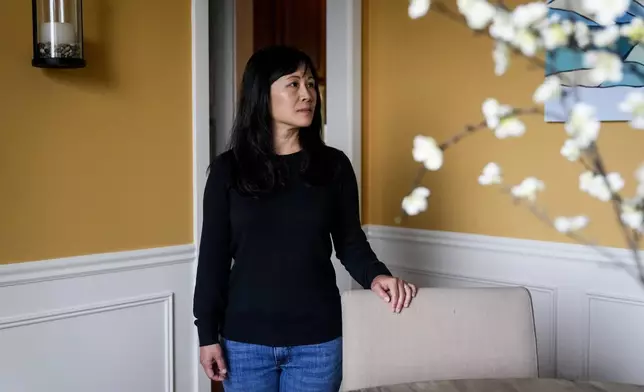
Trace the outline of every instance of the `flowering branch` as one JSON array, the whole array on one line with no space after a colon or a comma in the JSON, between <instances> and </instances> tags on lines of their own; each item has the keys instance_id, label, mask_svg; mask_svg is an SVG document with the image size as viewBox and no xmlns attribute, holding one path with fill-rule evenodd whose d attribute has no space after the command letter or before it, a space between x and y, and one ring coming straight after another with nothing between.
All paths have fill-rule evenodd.
<instances>
[{"instance_id":1,"label":"flowering branch","mask_svg":"<svg viewBox=\"0 0 644 392\"><path fill-rule=\"evenodd\" d=\"M527 56L524 56L520 49L511 46L511 43L499 37L497 40L507 48L517 55L525 57L529 63L540 69L546 69L546 62L539 58ZM462 15L451 10L451 9L441 2L436 2L433 6L435 10L454 21L464 26L468 27L467 21L463 20ZM499 1L497 7L503 11L508 10L503 1ZM489 35L480 30L474 30L474 34L477 36L487 36Z\"/></svg>"},{"instance_id":2,"label":"flowering branch","mask_svg":"<svg viewBox=\"0 0 644 392\"><path fill-rule=\"evenodd\" d=\"M550 74L533 94L533 101L539 105L559 99L563 112L560 120L568 137L560 152L568 161L580 163L585 169L579 177L579 189L595 199L610 203L637 269L635 277L644 286L644 266L639 249L641 238L644 233L644 164L634 173L639 185L635 197L627 199L620 194L625 182L619 173L608 171L597 146L597 141L601 125L594 107L581 101L576 76L556 74L549 68L549 62L535 56L541 50L550 51L550 62L556 62L561 49L565 48L582 53L586 73L583 77L585 85L598 86L622 81L626 70L644 82L644 71L623 61L617 49L617 41L622 37L638 44L644 44L644 20L636 18L626 25L617 26L614 21L626 12L631 0L581 0L581 6L589 18L594 20L603 27L591 31L585 22L549 14L548 6L542 0L516 6L512 11L500 0L493 4L486 0L457 0L458 13L438 1L433 7L436 11L472 29L477 36L488 35L495 40L493 55L496 75L501 76L508 70L511 51L527 59L530 63ZM403 215L416 215L427 209L430 190L420 185L426 172L439 170L443 163L444 151L482 129L491 129L498 139L522 136L527 129L519 117L543 112L540 108L516 109L489 97L482 105L484 120L477 124L468 126L441 144L426 136L416 136L412 153L414 160L422 164L412 184L412 190L402 201ZM520 184L510 187L502 186L503 190L511 194L515 203L522 201L536 217L575 241L594 248L603 255L624 267L629 264L614 259L611 255L583 237L578 233L590 223L586 216L560 217L553 220L535 203L537 194L545 189L543 182L535 177L527 177ZM634 89L619 106L619 110L633 115L629 125L636 129L644 129L644 94ZM479 177L479 183L486 186L502 183L501 168L495 163L489 163ZM429 12L430 0L410 0L409 14L414 20Z\"/></svg>"},{"instance_id":3,"label":"flowering branch","mask_svg":"<svg viewBox=\"0 0 644 392\"><path fill-rule=\"evenodd\" d=\"M587 239L576 231L568 230L569 224L566 220L552 220L544 208L539 207L536 202L515 197L512 193L512 188L506 187L502 187L502 191L511 195L515 205L520 204L525 205L532 214L548 226L562 232L565 236L582 245L590 247L606 259L612 261L614 265L621 267L628 271L630 267L625 262L615 259L615 257L592 241ZM577 216L573 221L574 225L583 226L588 222L584 216ZM644 276L638 268L638 274L630 273L633 277L640 281L644 284Z\"/></svg>"},{"instance_id":4,"label":"flowering branch","mask_svg":"<svg viewBox=\"0 0 644 392\"><path fill-rule=\"evenodd\" d=\"M417 136L414 141L414 148L413 152L415 161L424 163L419 168L416 176L412 183L411 195L403 201L402 210L402 216L408 215L408 209L412 210L410 215L423 211L427 208L426 200L430 191L420 185L427 171L436 170L442 166L444 151L454 146L467 136L471 136L478 131L490 128L495 129L496 136L502 138L522 135L526 127L517 117L534 114L544 114L540 108L512 109L506 106L501 106L494 99L483 104L488 113L487 118L474 125L466 125L461 132L455 134L441 144L437 144L433 138L422 136ZM395 220L398 224L402 223L403 218L398 216ZM411 207L412 203L418 207Z\"/></svg>"},{"instance_id":5,"label":"flowering branch","mask_svg":"<svg viewBox=\"0 0 644 392\"><path fill-rule=\"evenodd\" d=\"M627 219L622 218L622 210L623 200L621 196L618 192L611 192L611 204L619 225L635 260L639 275L644 283L644 269L639 251L639 241L640 237L639 233L626 225L625 220ZM598 149L597 145L593 143L590 150L594 157L593 158L594 166L602 177L606 186L610 188L610 181L605 169L603 161ZM643 210L642 201L640 201L640 210ZM638 219L641 221L644 219Z\"/></svg>"}]
</instances>

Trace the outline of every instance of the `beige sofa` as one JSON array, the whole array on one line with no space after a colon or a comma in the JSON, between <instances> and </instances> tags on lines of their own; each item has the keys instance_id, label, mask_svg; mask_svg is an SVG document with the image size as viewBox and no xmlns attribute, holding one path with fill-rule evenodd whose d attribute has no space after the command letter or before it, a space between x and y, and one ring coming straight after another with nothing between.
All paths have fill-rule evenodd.
<instances>
[{"instance_id":1,"label":"beige sofa","mask_svg":"<svg viewBox=\"0 0 644 392\"><path fill-rule=\"evenodd\" d=\"M390 306L369 290L354 290L345 292L342 297L343 311L343 381L342 390L347 391L356 389L418 381L475 378L538 377L536 340L531 297L525 288L421 288L410 306L398 314L392 312Z\"/></svg>"}]
</instances>

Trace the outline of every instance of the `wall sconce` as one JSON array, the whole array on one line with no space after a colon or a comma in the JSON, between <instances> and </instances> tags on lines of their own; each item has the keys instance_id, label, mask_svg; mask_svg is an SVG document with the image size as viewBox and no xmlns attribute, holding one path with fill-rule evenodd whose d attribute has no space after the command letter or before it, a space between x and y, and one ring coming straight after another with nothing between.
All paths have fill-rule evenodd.
<instances>
[{"instance_id":1,"label":"wall sconce","mask_svg":"<svg viewBox=\"0 0 644 392\"><path fill-rule=\"evenodd\" d=\"M33 46L33 53L32 66L42 68L83 68L86 64L83 53L83 33L82 0L32 0Z\"/></svg>"}]
</instances>

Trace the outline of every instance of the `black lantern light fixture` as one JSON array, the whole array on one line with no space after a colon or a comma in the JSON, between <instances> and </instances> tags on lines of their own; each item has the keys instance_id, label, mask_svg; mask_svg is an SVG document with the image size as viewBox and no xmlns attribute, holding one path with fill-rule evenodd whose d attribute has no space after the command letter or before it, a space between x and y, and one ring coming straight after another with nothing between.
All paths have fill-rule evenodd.
<instances>
[{"instance_id":1,"label":"black lantern light fixture","mask_svg":"<svg viewBox=\"0 0 644 392\"><path fill-rule=\"evenodd\" d=\"M32 66L42 68L81 68L85 66L83 50L83 33L82 0L32 0L33 46L33 53Z\"/></svg>"}]
</instances>

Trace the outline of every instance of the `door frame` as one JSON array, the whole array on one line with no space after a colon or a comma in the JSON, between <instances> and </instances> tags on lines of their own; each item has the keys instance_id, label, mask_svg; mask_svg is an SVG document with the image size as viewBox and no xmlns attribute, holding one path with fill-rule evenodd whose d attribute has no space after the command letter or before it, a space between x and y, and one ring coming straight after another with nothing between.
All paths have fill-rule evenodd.
<instances>
[{"instance_id":1,"label":"door frame","mask_svg":"<svg viewBox=\"0 0 644 392\"><path fill-rule=\"evenodd\" d=\"M215 117L217 152L223 151L221 146L226 139L232 122L235 102L235 5L235 0L222 0L211 2L207 0L191 0L192 44L192 135L193 163L193 242L195 246L195 261L193 271L193 280L196 273L196 261L201 234L203 197L210 160L210 112L214 109ZM361 131L362 25L362 0L326 0L326 38L327 96L326 100L327 124L324 134L326 143L343 151L351 161L359 184L361 183ZM194 329L193 367L195 392L210 392L211 384L200 368L197 335ZM209 49L211 45L218 54L215 59L216 79L229 82L216 84L214 96L221 100L220 105L210 105L210 62ZM214 42L210 42L209 21L209 2L219 6L219 34ZM353 280L335 260L339 287L342 292L353 287Z\"/></svg>"},{"instance_id":2,"label":"door frame","mask_svg":"<svg viewBox=\"0 0 644 392\"><path fill-rule=\"evenodd\" d=\"M193 265L193 282L196 275L199 240L201 234L203 193L205 188L207 168L209 164L210 123L209 72L209 0L191 0L191 17L192 95L192 159L193 195L193 242L195 246L195 261ZM196 328L193 328L192 362L193 392L211 392L211 382L205 375L200 366L198 337Z\"/></svg>"},{"instance_id":3,"label":"door frame","mask_svg":"<svg viewBox=\"0 0 644 392\"><path fill-rule=\"evenodd\" d=\"M326 103L326 117L327 123L324 131L325 141L328 145L342 150L351 161L357 180L360 206L361 206L362 150L362 31L362 0L326 0ZM346 270L334 256L333 260L336 272L338 288L342 291L349 290L358 286Z\"/></svg>"},{"instance_id":4,"label":"door frame","mask_svg":"<svg viewBox=\"0 0 644 392\"><path fill-rule=\"evenodd\" d=\"M361 141L362 121L361 115L362 103L362 0L327 0L326 33L327 40L326 65L327 74L326 95L326 101L327 123L325 131L325 142L329 145L342 150L351 161L360 185L362 167L361 163L362 147Z\"/></svg>"}]
</instances>

